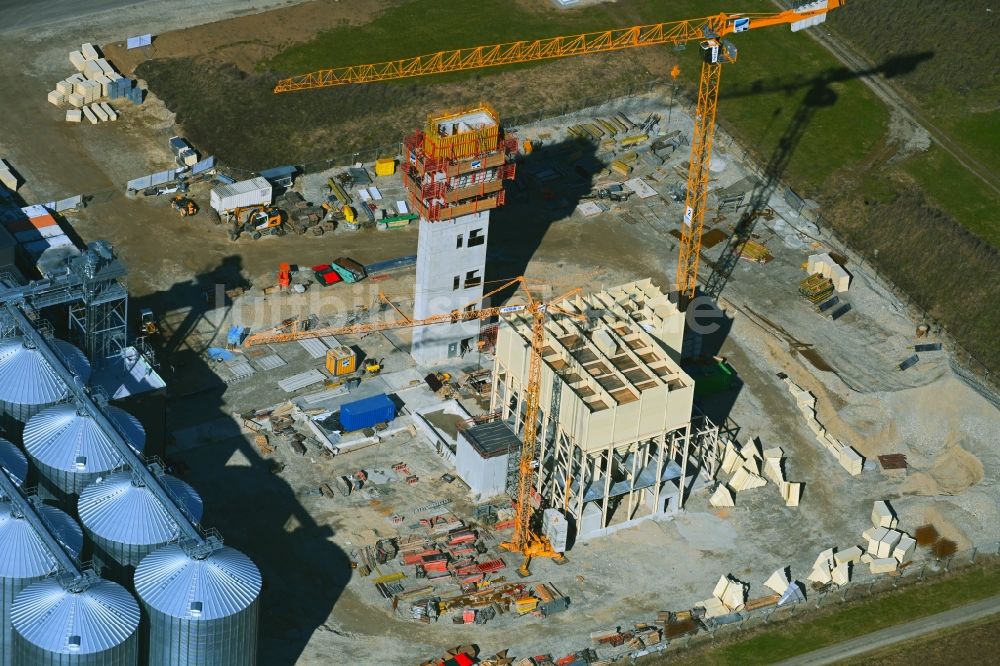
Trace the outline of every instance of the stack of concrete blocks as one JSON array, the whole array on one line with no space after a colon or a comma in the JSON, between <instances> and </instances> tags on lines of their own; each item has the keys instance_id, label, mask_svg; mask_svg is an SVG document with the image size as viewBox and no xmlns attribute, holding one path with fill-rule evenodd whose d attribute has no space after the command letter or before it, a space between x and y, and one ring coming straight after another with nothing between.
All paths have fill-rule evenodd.
<instances>
[{"instance_id":1,"label":"stack of concrete blocks","mask_svg":"<svg viewBox=\"0 0 1000 666\"><path fill-rule=\"evenodd\" d=\"M566 518L559 510L550 508L543 512L542 532L548 539L553 549L558 553L563 553L566 551L568 539L568 522Z\"/></svg>"},{"instance_id":2,"label":"stack of concrete blocks","mask_svg":"<svg viewBox=\"0 0 1000 666\"><path fill-rule=\"evenodd\" d=\"M747 490L764 486L768 483L761 475L762 456L758 443L753 439L749 439L738 451L731 441L726 443L721 471L732 475L728 483L729 488L738 493Z\"/></svg>"},{"instance_id":3,"label":"stack of concrete blocks","mask_svg":"<svg viewBox=\"0 0 1000 666\"><path fill-rule=\"evenodd\" d=\"M841 442L834 436L826 431L825 427L816 419L816 413L815 409L816 399L810 392L803 389L786 377L784 380L796 402L797 406L807 421L807 425L816 437L817 441L833 455L844 469L854 477L862 473L865 459L852 447Z\"/></svg>"},{"instance_id":4,"label":"stack of concrete blocks","mask_svg":"<svg viewBox=\"0 0 1000 666\"><path fill-rule=\"evenodd\" d=\"M106 103L97 104L101 99L110 97L113 84L123 78L106 59L102 57L95 47L89 43L84 43L79 51L72 51L69 55L70 63L77 69L77 73L56 84L56 89L48 93L48 101L56 106L69 105L74 108L66 112L67 122L80 122L85 118L92 123L116 120L118 116Z\"/></svg>"},{"instance_id":5,"label":"stack of concrete blocks","mask_svg":"<svg viewBox=\"0 0 1000 666\"><path fill-rule=\"evenodd\" d=\"M799 583L792 581L787 568L783 568L776 571L764 582L764 586L770 589L781 596L776 604L780 606L790 603L795 603L806 600Z\"/></svg>"},{"instance_id":6,"label":"stack of concrete blocks","mask_svg":"<svg viewBox=\"0 0 1000 666\"><path fill-rule=\"evenodd\" d=\"M711 618L723 616L742 610L746 602L749 585L737 580L730 576L721 576L715 588L711 597L695 605L706 609L706 618Z\"/></svg>"},{"instance_id":7,"label":"stack of concrete blocks","mask_svg":"<svg viewBox=\"0 0 1000 666\"><path fill-rule=\"evenodd\" d=\"M800 501L802 482L787 482L784 473L784 460L783 451L779 446L763 450L764 466L763 475L776 484L786 505L790 507L797 507Z\"/></svg>"},{"instance_id":8,"label":"stack of concrete blocks","mask_svg":"<svg viewBox=\"0 0 1000 666\"><path fill-rule=\"evenodd\" d=\"M831 280L835 290L840 293L848 291L850 280L850 274L832 259L828 253L809 255L807 265L807 271L809 275L820 274L824 277Z\"/></svg>"},{"instance_id":9,"label":"stack of concrete blocks","mask_svg":"<svg viewBox=\"0 0 1000 666\"><path fill-rule=\"evenodd\" d=\"M20 180L8 162L4 159L0 159L0 183L12 192L16 192L20 185Z\"/></svg>"},{"instance_id":10,"label":"stack of concrete blocks","mask_svg":"<svg viewBox=\"0 0 1000 666\"><path fill-rule=\"evenodd\" d=\"M898 519L888 501L880 500L875 502L872 513L872 527L861 533L868 543L867 550L861 559L868 564L872 573L891 573L896 571L899 566L911 560L916 546L915 539L903 531L897 529Z\"/></svg>"}]
</instances>

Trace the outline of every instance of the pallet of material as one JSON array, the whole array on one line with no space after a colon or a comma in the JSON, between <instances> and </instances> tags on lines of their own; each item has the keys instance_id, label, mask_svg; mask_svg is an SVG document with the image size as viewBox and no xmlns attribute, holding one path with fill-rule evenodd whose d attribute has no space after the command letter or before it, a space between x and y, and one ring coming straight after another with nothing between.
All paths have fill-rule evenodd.
<instances>
[{"instance_id":1,"label":"pallet of material","mask_svg":"<svg viewBox=\"0 0 1000 666\"><path fill-rule=\"evenodd\" d=\"M823 302L833 295L834 289L832 282L819 273L815 273L801 281L799 285L799 293L811 303L816 304Z\"/></svg>"},{"instance_id":2,"label":"pallet of material","mask_svg":"<svg viewBox=\"0 0 1000 666\"><path fill-rule=\"evenodd\" d=\"M607 132L609 136L614 137L618 131L618 127L614 123L602 118L598 118L594 120L599 126Z\"/></svg>"},{"instance_id":3,"label":"pallet of material","mask_svg":"<svg viewBox=\"0 0 1000 666\"><path fill-rule=\"evenodd\" d=\"M632 167L620 160L614 160L610 165L611 170L620 175L626 177L630 175L632 171Z\"/></svg>"},{"instance_id":4,"label":"pallet of material","mask_svg":"<svg viewBox=\"0 0 1000 666\"><path fill-rule=\"evenodd\" d=\"M774 259L765 245L751 239L744 243L740 252L740 258L758 263L765 264Z\"/></svg>"}]
</instances>

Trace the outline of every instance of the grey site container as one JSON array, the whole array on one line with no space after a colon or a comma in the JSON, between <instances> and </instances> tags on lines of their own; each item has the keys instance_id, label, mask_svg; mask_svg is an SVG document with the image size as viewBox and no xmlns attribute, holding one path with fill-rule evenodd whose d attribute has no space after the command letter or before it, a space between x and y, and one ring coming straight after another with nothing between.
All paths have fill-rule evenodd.
<instances>
[{"instance_id":1,"label":"grey site container","mask_svg":"<svg viewBox=\"0 0 1000 666\"><path fill-rule=\"evenodd\" d=\"M172 544L158 549L143 559L135 573L135 590L148 615L150 624L149 647L149 666L254 666L257 662L258 617L261 580L258 568L246 555L227 546L204 556L189 555L180 545Z\"/></svg>"},{"instance_id":2,"label":"grey site container","mask_svg":"<svg viewBox=\"0 0 1000 666\"><path fill-rule=\"evenodd\" d=\"M130 470L112 474L89 485L81 492L78 503L78 514L85 530L95 547L95 559L107 567L113 563L123 567L135 567L147 554L176 539L179 534L178 526L149 489ZM165 475L160 477L169 494L175 498L179 506L196 522L202 521L203 505L201 498L189 484L177 478Z\"/></svg>"},{"instance_id":3,"label":"grey site container","mask_svg":"<svg viewBox=\"0 0 1000 666\"><path fill-rule=\"evenodd\" d=\"M28 471L28 463L24 453L13 444L6 439L0 438L0 466L5 470L16 485L21 486L26 482Z\"/></svg>"},{"instance_id":4,"label":"grey site container","mask_svg":"<svg viewBox=\"0 0 1000 666\"><path fill-rule=\"evenodd\" d=\"M65 399L69 392L58 375L48 365L35 347L21 338L0 339L0 411L7 426L17 432L28 419L40 411ZM89 379L91 370L90 365L82 351L70 344L60 340L53 340L56 350L67 362L69 368L84 385Z\"/></svg>"},{"instance_id":5,"label":"grey site container","mask_svg":"<svg viewBox=\"0 0 1000 666\"><path fill-rule=\"evenodd\" d=\"M272 200L272 184L263 177L257 177L252 179L237 182L212 189L210 195L210 203L212 208L221 214L242 207L264 205L270 204Z\"/></svg>"},{"instance_id":6,"label":"grey site container","mask_svg":"<svg viewBox=\"0 0 1000 666\"><path fill-rule=\"evenodd\" d=\"M33 416L25 426L23 437L25 449L49 489L68 495L77 495L91 482L122 466L124 461L108 437L90 416L72 404L67 403L48 408ZM123 410L111 405L106 413L119 426L134 449L141 453L145 445L145 433L140 421Z\"/></svg>"},{"instance_id":7,"label":"grey site container","mask_svg":"<svg viewBox=\"0 0 1000 666\"><path fill-rule=\"evenodd\" d=\"M98 579L86 585L64 587L58 579L48 579L32 584L19 593L14 602L11 614L13 633L12 649L14 666L137 666L139 653L138 634L140 614L136 600L125 588L114 582Z\"/></svg>"},{"instance_id":8,"label":"grey site container","mask_svg":"<svg viewBox=\"0 0 1000 666\"><path fill-rule=\"evenodd\" d=\"M12 645L13 637L10 621L12 605L17 594L31 584L56 572L56 562L44 544L24 517L15 511L10 501L0 500L0 621L2 625L0 629L0 666L9 666L13 665ZM58 540L67 546L74 556L79 555L83 542L83 534L79 526L68 514L53 507L41 506L39 512Z\"/></svg>"}]
</instances>

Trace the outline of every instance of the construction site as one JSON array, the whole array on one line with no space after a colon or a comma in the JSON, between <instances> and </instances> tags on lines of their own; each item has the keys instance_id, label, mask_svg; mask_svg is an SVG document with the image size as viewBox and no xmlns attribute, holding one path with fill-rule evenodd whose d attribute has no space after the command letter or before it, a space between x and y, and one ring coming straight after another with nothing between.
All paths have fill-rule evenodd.
<instances>
[{"instance_id":1,"label":"construction site","mask_svg":"<svg viewBox=\"0 0 1000 666\"><path fill-rule=\"evenodd\" d=\"M842 10L842 0L819 0L763 12L684 17L663 8L663 23L524 41L512 24L508 42L380 62L329 62L329 69L270 78L276 110L286 98L385 84L402 97L416 81L531 63L683 48L697 55L697 94L677 95L678 69L635 93L513 125L488 95L468 105L441 98L389 146L340 161L247 168L210 154L135 68L184 43L185 30L267 20L271 10L342 16L336 3L264 3L248 14L235 2L108 10L61 21L41 14L0 33L0 45L24 62L22 74L0 74L18 95L3 104L12 131L0 136L0 618L0 666L39 664L469 664L531 666L659 662L689 639L762 612L775 623L826 594L936 570L955 552L996 547L1000 528L999 396L963 368L948 339L823 222L823 204L794 193L781 178L822 104L805 104L776 121L777 149L763 160L725 131L721 81L754 52L740 50L744 32L795 42ZM464 45L459 35L441 34L429 51ZM575 11L572 2L545 2L547 12Z\"/></svg>"}]
</instances>

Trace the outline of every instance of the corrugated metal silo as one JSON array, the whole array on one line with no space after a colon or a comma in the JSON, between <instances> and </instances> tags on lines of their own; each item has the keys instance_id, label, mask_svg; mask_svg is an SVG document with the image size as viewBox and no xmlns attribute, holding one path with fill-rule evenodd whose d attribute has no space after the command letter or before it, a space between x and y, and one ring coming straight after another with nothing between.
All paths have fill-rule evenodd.
<instances>
[{"instance_id":1,"label":"corrugated metal silo","mask_svg":"<svg viewBox=\"0 0 1000 666\"><path fill-rule=\"evenodd\" d=\"M138 635L140 612L136 600L126 589L114 582L97 579L82 585L65 585L56 579L47 579L28 586L16 596L11 613L13 636L12 648L14 666L138 666Z\"/></svg>"},{"instance_id":2,"label":"corrugated metal silo","mask_svg":"<svg viewBox=\"0 0 1000 666\"><path fill-rule=\"evenodd\" d=\"M67 389L57 374L50 368L36 348L29 342L21 338L0 339L0 411L9 430L19 432L20 428L29 418L43 409L66 399ZM87 357L77 347L60 340L52 340L56 351L62 355L69 367L84 385L89 379L91 370Z\"/></svg>"},{"instance_id":3,"label":"corrugated metal silo","mask_svg":"<svg viewBox=\"0 0 1000 666\"><path fill-rule=\"evenodd\" d=\"M135 572L135 589L150 619L149 666L252 666L257 663L258 618L261 578L258 568L245 554L228 547L208 552L190 554L181 546L173 544L160 548L144 558Z\"/></svg>"},{"instance_id":4,"label":"corrugated metal silo","mask_svg":"<svg viewBox=\"0 0 1000 666\"><path fill-rule=\"evenodd\" d=\"M8 474L18 486L22 486L27 478L28 468L27 458L17 447L6 439L0 438L0 466L8 472Z\"/></svg>"},{"instance_id":5,"label":"corrugated metal silo","mask_svg":"<svg viewBox=\"0 0 1000 666\"><path fill-rule=\"evenodd\" d=\"M9 666L13 663L11 650L12 634L10 622L11 608L16 594L29 585L56 572L56 562L26 519L15 510L10 502L0 499L0 615L2 644L0 644L0 665ZM78 555L82 547L83 535L79 525L67 514L50 506L39 506L38 510L44 520L52 529L53 535L70 549L74 556Z\"/></svg>"},{"instance_id":6,"label":"corrugated metal silo","mask_svg":"<svg viewBox=\"0 0 1000 666\"><path fill-rule=\"evenodd\" d=\"M61 404L44 410L30 418L24 429L24 444L28 455L37 467L45 485L56 494L77 495L91 482L120 467L124 461L107 436L90 416L72 404ZM141 453L145 444L145 433L139 421L120 408L108 407L107 415L118 424L135 450Z\"/></svg>"},{"instance_id":7,"label":"corrugated metal silo","mask_svg":"<svg viewBox=\"0 0 1000 666\"><path fill-rule=\"evenodd\" d=\"M84 528L96 548L95 556L105 566L113 562L123 567L135 567L148 553L178 538L179 528L150 490L138 480L130 470L113 474L89 485L81 492L78 504L78 512ZM195 522L201 522L203 507L201 498L189 484L177 478L165 475L160 478L167 490Z\"/></svg>"}]
</instances>

